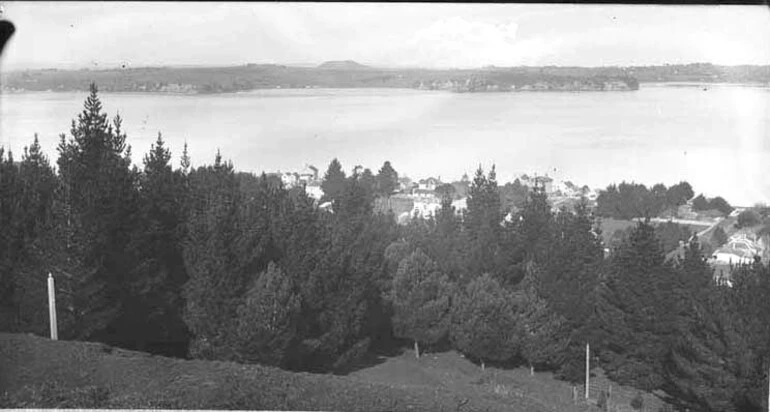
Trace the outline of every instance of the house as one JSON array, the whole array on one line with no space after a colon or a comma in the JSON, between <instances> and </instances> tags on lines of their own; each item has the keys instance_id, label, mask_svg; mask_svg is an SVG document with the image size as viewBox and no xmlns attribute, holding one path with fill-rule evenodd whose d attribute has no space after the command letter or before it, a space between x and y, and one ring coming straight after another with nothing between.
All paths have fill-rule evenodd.
<instances>
[{"instance_id":1,"label":"house","mask_svg":"<svg viewBox=\"0 0 770 412\"><path fill-rule=\"evenodd\" d=\"M280 174L281 180L284 186L288 188L294 187L298 182L298 174L290 172L285 172Z\"/></svg>"},{"instance_id":2,"label":"house","mask_svg":"<svg viewBox=\"0 0 770 412\"><path fill-rule=\"evenodd\" d=\"M721 247L711 255L710 261L715 265L726 265L749 264L754 261L755 256L761 256L765 248L764 242L753 235L749 235L745 233L741 233L732 236L725 245Z\"/></svg>"},{"instance_id":3,"label":"house","mask_svg":"<svg viewBox=\"0 0 770 412\"><path fill-rule=\"evenodd\" d=\"M554 193L553 188L553 179L547 176L538 176L533 179L534 186L542 187L547 194Z\"/></svg>"},{"instance_id":4,"label":"house","mask_svg":"<svg viewBox=\"0 0 770 412\"><path fill-rule=\"evenodd\" d=\"M306 183L305 190L308 195L318 201L320 200L324 193L320 185L317 181L312 181L314 182Z\"/></svg>"},{"instance_id":5,"label":"house","mask_svg":"<svg viewBox=\"0 0 770 412\"><path fill-rule=\"evenodd\" d=\"M438 199L434 190L431 190L419 188L416 188L412 190L411 196L416 199L421 199L427 201L437 201Z\"/></svg>"},{"instance_id":6,"label":"house","mask_svg":"<svg viewBox=\"0 0 770 412\"><path fill-rule=\"evenodd\" d=\"M531 188L536 186L543 187L546 193L550 194L555 192L554 191L553 179L547 176L528 176L527 174L523 174L518 178L520 183Z\"/></svg>"},{"instance_id":7,"label":"house","mask_svg":"<svg viewBox=\"0 0 770 412\"><path fill-rule=\"evenodd\" d=\"M430 177L426 179L421 179L418 183L418 189L423 190L431 191L435 191L436 188L442 184L440 180L432 177Z\"/></svg>"},{"instance_id":8,"label":"house","mask_svg":"<svg viewBox=\"0 0 770 412\"><path fill-rule=\"evenodd\" d=\"M306 184L313 182L318 182L318 169L311 165L306 165L304 169L298 174L298 180Z\"/></svg>"}]
</instances>

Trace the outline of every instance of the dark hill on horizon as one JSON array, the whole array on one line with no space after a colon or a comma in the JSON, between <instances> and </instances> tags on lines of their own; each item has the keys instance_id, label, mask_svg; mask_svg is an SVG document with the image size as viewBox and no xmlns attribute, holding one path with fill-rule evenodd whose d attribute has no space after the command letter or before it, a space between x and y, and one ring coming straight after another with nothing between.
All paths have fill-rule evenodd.
<instances>
[{"instance_id":1,"label":"dark hill on horizon","mask_svg":"<svg viewBox=\"0 0 770 412\"><path fill-rule=\"evenodd\" d=\"M345 60L343 61L327 61L317 66L319 69L342 70L369 70L373 68L359 63L352 60Z\"/></svg>"}]
</instances>

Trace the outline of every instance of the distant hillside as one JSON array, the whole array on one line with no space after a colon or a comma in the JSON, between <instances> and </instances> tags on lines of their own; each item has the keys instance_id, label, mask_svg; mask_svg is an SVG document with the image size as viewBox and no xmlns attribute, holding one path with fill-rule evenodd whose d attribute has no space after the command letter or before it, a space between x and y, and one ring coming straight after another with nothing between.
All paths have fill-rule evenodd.
<instances>
[{"instance_id":1,"label":"distant hillside","mask_svg":"<svg viewBox=\"0 0 770 412\"><path fill-rule=\"evenodd\" d=\"M317 67L298 67L251 64L229 67L142 68L98 70L33 70L5 73L2 77L2 90L8 92L39 91L86 91L90 82L96 82L101 90L107 92L221 93L276 88L387 88L444 90L459 92L497 92L567 90L572 91L589 90L598 91L621 90L637 90L638 82L633 78L622 74L618 76L592 73L571 74L567 72L555 74L529 68L504 68L469 70L390 69L371 68L352 61L336 61L325 63Z\"/></svg>"},{"instance_id":2,"label":"distant hillside","mask_svg":"<svg viewBox=\"0 0 770 412\"><path fill-rule=\"evenodd\" d=\"M220 93L275 88L397 88L470 92L569 91L622 91L637 90L640 82L690 82L755 83L770 84L770 66L718 66L707 64L627 67L513 67L505 68L490 66L478 69L386 69L370 67L350 60L326 62L316 67L303 67L268 64L251 64L227 67L166 67L98 70L30 70L5 73L0 78L2 90L8 92L35 91L86 91L90 82L95 81L102 91L115 92Z\"/></svg>"},{"instance_id":3,"label":"distant hillside","mask_svg":"<svg viewBox=\"0 0 770 412\"><path fill-rule=\"evenodd\" d=\"M365 70L372 69L368 66L364 65L351 60L346 60L344 61L328 61L323 63L318 66L319 69L344 70Z\"/></svg>"}]
</instances>

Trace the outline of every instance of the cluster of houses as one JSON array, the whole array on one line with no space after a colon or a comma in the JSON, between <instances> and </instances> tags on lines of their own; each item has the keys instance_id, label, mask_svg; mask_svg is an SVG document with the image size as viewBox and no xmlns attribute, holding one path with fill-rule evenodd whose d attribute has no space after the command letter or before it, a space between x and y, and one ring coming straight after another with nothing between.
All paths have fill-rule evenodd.
<instances>
[{"instance_id":1,"label":"cluster of houses","mask_svg":"<svg viewBox=\"0 0 770 412\"><path fill-rule=\"evenodd\" d=\"M319 177L319 171L314 165L306 165L300 172L280 172L268 173L268 176L276 177L280 179L284 187L291 188L304 185L306 193L317 201L319 201L323 195L323 192L321 188L321 180Z\"/></svg>"},{"instance_id":2,"label":"cluster of houses","mask_svg":"<svg viewBox=\"0 0 770 412\"><path fill-rule=\"evenodd\" d=\"M445 183L438 178L430 177L414 182L404 176L399 181L399 186L389 198L376 198L375 209L383 212L392 211L400 223L405 223L415 216L425 218L435 215L441 207L441 196L436 190ZM767 239L750 232L741 231L729 238L728 242L717 249L709 258L709 262L715 269L717 280L731 286L728 274L732 266L752 263L757 255L764 260L770 258L770 246ZM598 192L585 186L579 187L568 181L559 181L547 176L531 176L524 174L516 177L522 185L530 187L542 187L556 209L567 202L582 198L595 202ZM321 180L317 168L308 164L301 172L278 172L269 174L280 179L284 186L288 188L303 185L307 194L318 201L322 198ZM457 190L452 202L456 214L462 214L467 208L467 197L465 191ZM691 210L678 210L680 216L700 220L704 217ZM469 187L470 183L466 175L460 181L449 183L455 187ZM319 206L323 209L331 210L331 203L327 202Z\"/></svg>"},{"instance_id":3,"label":"cluster of houses","mask_svg":"<svg viewBox=\"0 0 770 412\"><path fill-rule=\"evenodd\" d=\"M524 174L516 177L522 185L530 187L542 187L551 201L557 204L566 199L577 199L584 197L593 202L598 196L598 192L585 185L581 187L567 180L562 180L558 181L548 176L531 176Z\"/></svg>"},{"instance_id":4,"label":"cluster of houses","mask_svg":"<svg viewBox=\"0 0 770 412\"><path fill-rule=\"evenodd\" d=\"M435 190L444 184L439 178L429 177L424 179L414 182L407 178L400 179L398 191L387 199L382 201L381 210L392 210L400 223L405 223L414 216L425 218L435 214L441 207L441 198ZM452 201L456 213L461 214L466 208L465 197Z\"/></svg>"},{"instance_id":5,"label":"cluster of houses","mask_svg":"<svg viewBox=\"0 0 770 412\"><path fill-rule=\"evenodd\" d=\"M375 205L375 209L383 212L392 211L400 223L404 223L415 216L425 218L436 214L441 207L441 196L436 190L447 183L442 181L440 177L429 177L415 181L403 176L399 181L399 186L390 197L377 199ZM579 187L568 181L556 181L550 177L524 174L516 177L522 185L530 187L543 187L556 208L567 200L583 197L590 199L596 199L596 192L591 190L587 186ZM274 178L280 179L284 187L289 188L300 186L304 186L307 194L318 201L323 197L323 192L318 168L312 165L306 165L301 171L268 173ZM455 188L452 204L456 213L461 215L467 208L467 189L470 185L470 180L465 174L461 180L449 183ZM331 209L331 204L327 202L318 206L324 209Z\"/></svg>"},{"instance_id":6,"label":"cluster of houses","mask_svg":"<svg viewBox=\"0 0 770 412\"><path fill-rule=\"evenodd\" d=\"M380 205L383 210L392 210L401 222L405 222L414 216L425 218L435 214L441 207L441 199L436 189L445 184L439 178L429 177L412 183L409 179L402 179L399 191ZM568 181L557 181L548 176L531 176L524 174L516 177L521 185L532 187L542 187L553 203L553 207L557 208L569 200L576 200L583 196L591 200L596 200L597 193L586 186L579 187ZM464 187L466 189L471 185L467 175L459 181L449 183L456 189L456 196L451 203L457 214L461 214L467 207L466 190L457 190Z\"/></svg>"}]
</instances>

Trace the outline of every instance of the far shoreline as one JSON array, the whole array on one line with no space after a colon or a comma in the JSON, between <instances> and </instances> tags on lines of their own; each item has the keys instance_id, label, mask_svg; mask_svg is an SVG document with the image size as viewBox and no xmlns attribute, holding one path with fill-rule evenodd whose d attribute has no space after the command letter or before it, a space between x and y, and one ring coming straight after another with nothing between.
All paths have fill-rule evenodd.
<instances>
[{"instance_id":1,"label":"far shoreline","mask_svg":"<svg viewBox=\"0 0 770 412\"><path fill-rule=\"evenodd\" d=\"M766 89L770 89L770 83L754 82L750 83L710 82L681 82L677 81L667 82L643 82L639 81L639 89L633 90L527 90L492 91L460 92L448 90L435 90L406 87L282 87L258 88L245 90L214 92L204 92L192 91L188 92L168 91L99 91L104 94L145 96L150 95L175 96L211 96L272 94L266 92L295 91L363 91L367 90L374 91L412 91L416 94L430 93L439 94L489 95L510 94L553 94L564 93L575 94L588 93L592 94L599 93L606 93L633 92L643 88L661 88L665 87L674 88L727 87L736 87ZM0 96L5 95L61 94L72 93L87 93L88 90L6 90L0 90Z\"/></svg>"}]
</instances>

